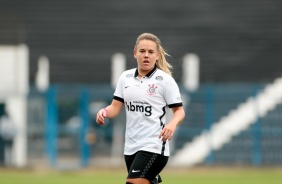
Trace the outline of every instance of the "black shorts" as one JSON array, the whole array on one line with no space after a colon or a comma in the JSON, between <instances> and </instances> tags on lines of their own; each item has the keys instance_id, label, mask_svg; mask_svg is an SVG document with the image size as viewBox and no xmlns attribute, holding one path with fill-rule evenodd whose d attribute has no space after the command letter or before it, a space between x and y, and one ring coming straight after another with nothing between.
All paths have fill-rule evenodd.
<instances>
[{"instance_id":1,"label":"black shorts","mask_svg":"<svg viewBox=\"0 0 282 184\"><path fill-rule=\"evenodd\" d=\"M160 154L153 153L145 151L139 151L132 155L126 155L124 156L127 168L128 174L127 178L144 178L148 179L151 183L152 184L156 184L161 182L162 180L159 174L168 162L168 156L164 156Z\"/></svg>"}]
</instances>

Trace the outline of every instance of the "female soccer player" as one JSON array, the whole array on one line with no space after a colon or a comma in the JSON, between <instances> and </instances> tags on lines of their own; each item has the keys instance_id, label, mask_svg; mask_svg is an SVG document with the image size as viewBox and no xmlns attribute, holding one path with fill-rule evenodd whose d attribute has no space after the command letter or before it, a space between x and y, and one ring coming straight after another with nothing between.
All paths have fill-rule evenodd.
<instances>
[{"instance_id":1,"label":"female soccer player","mask_svg":"<svg viewBox=\"0 0 282 184\"><path fill-rule=\"evenodd\" d=\"M124 152L125 163L127 167L128 175L126 180L126 184L156 184L162 181L159 174L168 162L169 154L169 146L168 141L172 139L177 126L182 122L185 116L179 89L174 79L172 78L170 69L173 67L166 61L165 55L168 55L162 47L158 37L150 33L143 33L137 39L133 52L137 62L137 68L131 69L126 71L121 75L117 84L112 103L98 112L96 122L102 126L104 123L104 118L114 118L119 114L123 106L126 108L126 128ZM169 107L173 112L173 117L170 119L166 119L166 113Z\"/></svg>"}]
</instances>

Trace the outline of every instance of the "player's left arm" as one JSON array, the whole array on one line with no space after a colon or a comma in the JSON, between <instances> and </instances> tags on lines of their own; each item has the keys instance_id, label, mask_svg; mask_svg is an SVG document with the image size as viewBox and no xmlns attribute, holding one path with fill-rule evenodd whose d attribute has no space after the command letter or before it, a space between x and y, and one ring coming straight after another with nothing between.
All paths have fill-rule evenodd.
<instances>
[{"instance_id":1,"label":"player's left arm","mask_svg":"<svg viewBox=\"0 0 282 184\"><path fill-rule=\"evenodd\" d=\"M168 141L166 140L171 140L173 136L177 126L184 120L185 116L185 112L183 106L178 106L180 107L173 107L172 109L173 113L173 117L172 118L163 129L158 137L161 138L163 142Z\"/></svg>"}]
</instances>

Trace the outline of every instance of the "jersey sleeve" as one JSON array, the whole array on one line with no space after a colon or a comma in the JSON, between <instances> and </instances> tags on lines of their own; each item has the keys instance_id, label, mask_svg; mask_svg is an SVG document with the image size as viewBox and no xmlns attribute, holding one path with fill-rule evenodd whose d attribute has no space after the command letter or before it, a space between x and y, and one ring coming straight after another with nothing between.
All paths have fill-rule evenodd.
<instances>
[{"instance_id":1,"label":"jersey sleeve","mask_svg":"<svg viewBox=\"0 0 282 184\"><path fill-rule=\"evenodd\" d=\"M114 94L113 99L117 100L124 103L124 97L123 93L124 85L124 72L119 78Z\"/></svg>"},{"instance_id":2,"label":"jersey sleeve","mask_svg":"<svg viewBox=\"0 0 282 184\"><path fill-rule=\"evenodd\" d=\"M180 92L179 88L177 84L173 78L171 77L166 83L164 93L164 97L169 108L178 107L183 106Z\"/></svg>"}]
</instances>

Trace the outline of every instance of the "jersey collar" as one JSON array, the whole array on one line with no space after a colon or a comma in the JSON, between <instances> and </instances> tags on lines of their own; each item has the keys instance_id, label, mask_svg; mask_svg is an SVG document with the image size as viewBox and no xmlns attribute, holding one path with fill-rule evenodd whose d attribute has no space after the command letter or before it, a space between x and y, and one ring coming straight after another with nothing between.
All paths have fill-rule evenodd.
<instances>
[{"instance_id":1,"label":"jersey collar","mask_svg":"<svg viewBox=\"0 0 282 184\"><path fill-rule=\"evenodd\" d=\"M147 74L145 75L146 77L151 78L157 69L157 68L156 64L153 69ZM139 72L138 74L138 68L137 68L134 75L135 78L138 77Z\"/></svg>"}]
</instances>

